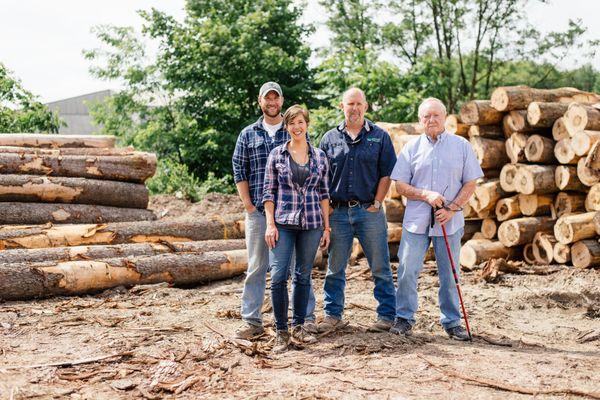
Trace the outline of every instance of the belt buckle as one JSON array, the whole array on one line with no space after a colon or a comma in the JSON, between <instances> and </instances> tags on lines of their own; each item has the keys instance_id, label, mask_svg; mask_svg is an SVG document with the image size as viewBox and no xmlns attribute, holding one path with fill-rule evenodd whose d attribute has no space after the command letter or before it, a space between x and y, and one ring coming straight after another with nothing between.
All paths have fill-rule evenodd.
<instances>
[{"instance_id":1,"label":"belt buckle","mask_svg":"<svg viewBox=\"0 0 600 400\"><path fill-rule=\"evenodd\" d=\"M348 201L348 206L351 208L355 207L360 205L360 202L357 200L352 200Z\"/></svg>"}]
</instances>

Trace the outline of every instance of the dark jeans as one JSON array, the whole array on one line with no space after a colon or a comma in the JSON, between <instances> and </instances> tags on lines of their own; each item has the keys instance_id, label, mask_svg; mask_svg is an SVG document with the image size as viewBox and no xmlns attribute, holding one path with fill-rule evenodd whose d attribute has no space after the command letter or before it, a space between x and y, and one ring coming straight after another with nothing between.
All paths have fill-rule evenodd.
<instances>
[{"instance_id":1,"label":"dark jeans","mask_svg":"<svg viewBox=\"0 0 600 400\"><path fill-rule=\"evenodd\" d=\"M293 255L295 248L296 256L296 266L293 275L293 284L295 288L293 295L293 312L292 325L302 325L305 320L310 288L310 277L316 254L322 234L322 228L307 230L296 230L278 226L279 238L274 248L269 251L269 256L271 279L271 295L274 315L277 330L287 330L287 321L289 302L287 283Z\"/></svg>"}]
</instances>

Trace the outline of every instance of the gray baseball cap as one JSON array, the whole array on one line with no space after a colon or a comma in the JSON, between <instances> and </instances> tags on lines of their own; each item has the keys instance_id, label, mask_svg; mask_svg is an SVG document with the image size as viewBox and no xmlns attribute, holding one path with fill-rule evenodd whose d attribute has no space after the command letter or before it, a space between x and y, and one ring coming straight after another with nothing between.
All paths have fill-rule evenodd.
<instances>
[{"instance_id":1,"label":"gray baseball cap","mask_svg":"<svg viewBox=\"0 0 600 400\"><path fill-rule=\"evenodd\" d=\"M275 91L279 96L282 96L282 90L279 84L275 82L270 81L263 84L260 89L259 94L260 97L263 97L271 91Z\"/></svg>"}]
</instances>

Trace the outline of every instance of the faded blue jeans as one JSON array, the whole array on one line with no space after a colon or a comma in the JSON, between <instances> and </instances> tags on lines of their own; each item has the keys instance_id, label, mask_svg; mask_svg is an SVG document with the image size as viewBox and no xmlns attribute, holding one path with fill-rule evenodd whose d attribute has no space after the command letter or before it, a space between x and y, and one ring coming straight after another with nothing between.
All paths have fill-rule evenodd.
<instances>
[{"instance_id":1,"label":"faded blue jeans","mask_svg":"<svg viewBox=\"0 0 600 400\"><path fill-rule=\"evenodd\" d=\"M250 324L258 326L262 326L262 308L265 296L266 282L266 277L269 266L269 251L264 237L266 229L266 216L257 210L250 214L246 213L245 224L245 232L246 244L248 255L248 266L242 295L241 314L242 320ZM311 285L309 293L309 299L306 314L306 321L314 321L315 298L311 280ZM292 283L292 292L295 286Z\"/></svg>"},{"instance_id":2,"label":"faded blue jeans","mask_svg":"<svg viewBox=\"0 0 600 400\"><path fill-rule=\"evenodd\" d=\"M383 209L372 213L361 206L354 207L336 207L330 216L331 234L331 241L329 249L328 268L324 286L324 305L325 315L341 320L344 307L346 279L345 271L351 252L354 237L358 238L369 264L374 282L374 297L379 303L377 309L378 318L383 320L392 321L395 315L395 290L391 268L387 238L387 223Z\"/></svg>"},{"instance_id":3,"label":"faded blue jeans","mask_svg":"<svg viewBox=\"0 0 600 400\"><path fill-rule=\"evenodd\" d=\"M292 301L293 309L292 326L304 324L311 286L311 274L315 258L324 229L296 230L278 226L279 238L274 248L269 251L269 256L271 276L271 297L277 331L287 331L287 325L289 301L287 286L288 277L292 268L295 270L291 281L294 286ZM293 266L294 254L295 252L295 269Z\"/></svg>"},{"instance_id":4,"label":"faded blue jeans","mask_svg":"<svg viewBox=\"0 0 600 400\"><path fill-rule=\"evenodd\" d=\"M440 284L438 292L439 306L441 313L440 323L447 329L461 325L460 305L449 258L443 236L436 236L430 237L426 234L416 234L403 230L398 254L399 260L396 300L396 316L406 320L413 326L416 322L414 316L418 308L418 302L417 283L419 275L422 269L426 252L432 240L436 259ZM456 267L456 272L460 277L460 269L458 263L462 236L465 229L461 228L455 233L448 236L448 240Z\"/></svg>"}]
</instances>

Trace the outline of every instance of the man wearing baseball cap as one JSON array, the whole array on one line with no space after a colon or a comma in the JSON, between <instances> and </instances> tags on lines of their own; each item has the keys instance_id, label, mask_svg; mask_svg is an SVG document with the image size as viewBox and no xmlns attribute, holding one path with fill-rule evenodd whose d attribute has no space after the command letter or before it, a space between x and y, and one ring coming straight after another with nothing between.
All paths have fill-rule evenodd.
<instances>
[{"instance_id":1,"label":"man wearing baseball cap","mask_svg":"<svg viewBox=\"0 0 600 400\"><path fill-rule=\"evenodd\" d=\"M248 253L248 267L242 297L241 316L244 323L236 332L236 338L248 339L263 334L262 308L265 292L267 270L269 265L267 244L264 239L266 228L266 220L262 202L264 177L267 159L272 149L287 142L291 138L284 128L281 112L284 100L282 90L277 82L265 82L259 90L258 102L263 115L254 123L243 129L238 137L232 160L234 177L238 192L246 210L245 227L246 244ZM305 329L316 333L314 318L315 299L313 289L311 285L306 316Z\"/></svg>"}]
</instances>

